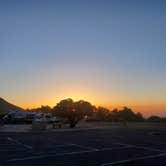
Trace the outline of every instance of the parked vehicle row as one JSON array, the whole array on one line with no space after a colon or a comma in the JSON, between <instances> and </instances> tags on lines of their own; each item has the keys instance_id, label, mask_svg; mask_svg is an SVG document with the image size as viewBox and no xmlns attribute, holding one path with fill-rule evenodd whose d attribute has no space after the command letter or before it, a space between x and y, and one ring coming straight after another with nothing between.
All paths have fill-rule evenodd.
<instances>
[{"instance_id":1,"label":"parked vehicle row","mask_svg":"<svg viewBox=\"0 0 166 166\"><path fill-rule=\"evenodd\" d=\"M43 113L29 112L24 112L16 111L18 112L13 112L9 113L2 118L3 122L6 123L32 123L34 121L42 121L48 123L52 123L60 121L61 119L57 117L50 115L52 114L47 113Z\"/></svg>"}]
</instances>

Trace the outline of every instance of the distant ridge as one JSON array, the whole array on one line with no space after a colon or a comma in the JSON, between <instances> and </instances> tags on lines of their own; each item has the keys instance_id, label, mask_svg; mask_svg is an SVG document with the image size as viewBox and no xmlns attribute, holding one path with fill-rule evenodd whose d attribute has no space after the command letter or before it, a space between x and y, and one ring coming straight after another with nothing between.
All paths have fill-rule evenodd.
<instances>
[{"instance_id":1,"label":"distant ridge","mask_svg":"<svg viewBox=\"0 0 166 166\"><path fill-rule=\"evenodd\" d=\"M20 107L14 105L8 102L7 101L0 97L0 111L6 112L15 111L22 111L25 110Z\"/></svg>"}]
</instances>

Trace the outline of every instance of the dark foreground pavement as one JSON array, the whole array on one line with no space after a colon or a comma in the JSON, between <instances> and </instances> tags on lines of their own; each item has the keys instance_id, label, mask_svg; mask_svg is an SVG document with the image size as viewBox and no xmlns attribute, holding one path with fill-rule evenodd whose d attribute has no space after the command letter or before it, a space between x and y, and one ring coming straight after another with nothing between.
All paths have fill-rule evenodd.
<instances>
[{"instance_id":1,"label":"dark foreground pavement","mask_svg":"<svg viewBox=\"0 0 166 166\"><path fill-rule=\"evenodd\" d=\"M146 165L155 166L166 166L166 136L165 131L157 131L152 128L150 129L143 129L125 128L121 128L107 129L96 129L77 131L52 132L34 133L0 133L0 166L68 166L98 166L121 165L125 166L129 165L136 166L148 166Z\"/></svg>"}]
</instances>

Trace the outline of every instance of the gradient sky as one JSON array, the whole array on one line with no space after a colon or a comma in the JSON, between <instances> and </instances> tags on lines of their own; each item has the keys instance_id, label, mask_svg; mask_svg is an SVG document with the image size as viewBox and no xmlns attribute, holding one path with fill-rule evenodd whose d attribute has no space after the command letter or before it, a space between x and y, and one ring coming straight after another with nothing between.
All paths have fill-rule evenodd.
<instances>
[{"instance_id":1,"label":"gradient sky","mask_svg":"<svg viewBox=\"0 0 166 166\"><path fill-rule=\"evenodd\" d=\"M133 107L136 111L140 111L146 114L156 113L162 115L166 115L166 0L63 0L0 0L0 96L22 107L28 108L40 106L41 104L53 106L61 99L70 97L76 100L81 99L90 101L94 104L103 106L114 107L126 105Z\"/></svg>"}]
</instances>

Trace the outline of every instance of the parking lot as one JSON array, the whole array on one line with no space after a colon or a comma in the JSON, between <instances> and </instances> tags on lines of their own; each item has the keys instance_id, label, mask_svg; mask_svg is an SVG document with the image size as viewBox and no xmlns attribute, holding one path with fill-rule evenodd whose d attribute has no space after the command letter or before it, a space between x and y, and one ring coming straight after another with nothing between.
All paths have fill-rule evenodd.
<instances>
[{"instance_id":1,"label":"parking lot","mask_svg":"<svg viewBox=\"0 0 166 166\"><path fill-rule=\"evenodd\" d=\"M137 166L148 165L154 165L158 166L162 165L166 165L166 135L164 130L161 131L153 129L143 129L125 128L120 128L94 129L75 131L44 132L36 133L31 132L23 133L0 133L0 165L5 166L38 166L36 165L45 166L95 166L124 165L122 166L131 165Z\"/></svg>"}]
</instances>

